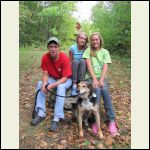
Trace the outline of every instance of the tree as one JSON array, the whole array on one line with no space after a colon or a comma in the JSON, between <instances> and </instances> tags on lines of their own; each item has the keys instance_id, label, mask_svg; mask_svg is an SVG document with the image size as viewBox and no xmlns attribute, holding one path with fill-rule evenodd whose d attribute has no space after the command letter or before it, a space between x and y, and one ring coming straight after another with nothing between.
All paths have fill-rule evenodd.
<instances>
[{"instance_id":1,"label":"tree","mask_svg":"<svg viewBox=\"0 0 150 150\"><path fill-rule=\"evenodd\" d=\"M131 3L127 1L121 1L123 2L115 1L103 1L105 2L101 2L97 5L93 7L92 12L93 27L92 30L95 31L100 32L102 35L104 39L105 45L105 47L111 51L119 53L119 54L123 54L130 55L131 37Z\"/></svg>"},{"instance_id":2,"label":"tree","mask_svg":"<svg viewBox=\"0 0 150 150\"><path fill-rule=\"evenodd\" d=\"M57 36L63 44L65 42L64 46L65 45L70 45L72 41L70 40L73 38L75 29L74 26L77 20L73 17L72 18L72 13L75 9L75 3L77 2L66 1L68 2L62 1L53 1L45 2L47 1L42 1L36 2L38 1L22 1L20 4L20 10L19 8L20 14L20 28L19 32L20 36L20 46L23 45L30 45L34 43L39 43L46 42L49 37L52 36Z\"/></svg>"}]
</instances>

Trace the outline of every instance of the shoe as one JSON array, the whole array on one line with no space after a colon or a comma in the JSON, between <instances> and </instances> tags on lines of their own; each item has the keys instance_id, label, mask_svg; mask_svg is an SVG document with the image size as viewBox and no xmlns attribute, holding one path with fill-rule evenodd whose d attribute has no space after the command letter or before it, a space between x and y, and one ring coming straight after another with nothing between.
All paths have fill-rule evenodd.
<instances>
[{"instance_id":1,"label":"shoe","mask_svg":"<svg viewBox=\"0 0 150 150\"><path fill-rule=\"evenodd\" d=\"M44 120L45 120L46 117L36 116L33 120L32 118L31 124L33 125L37 125L38 124Z\"/></svg>"},{"instance_id":2,"label":"shoe","mask_svg":"<svg viewBox=\"0 0 150 150\"><path fill-rule=\"evenodd\" d=\"M98 128L96 123L92 123L92 130L94 134L97 134L98 132Z\"/></svg>"},{"instance_id":3,"label":"shoe","mask_svg":"<svg viewBox=\"0 0 150 150\"><path fill-rule=\"evenodd\" d=\"M49 129L50 132L54 132L58 129L59 125L59 122L57 121L53 121L50 128Z\"/></svg>"},{"instance_id":4,"label":"shoe","mask_svg":"<svg viewBox=\"0 0 150 150\"><path fill-rule=\"evenodd\" d=\"M77 86L75 85L73 85L71 89L71 95L74 96L78 94L77 91Z\"/></svg>"},{"instance_id":5,"label":"shoe","mask_svg":"<svg viewBox=\"0 0 150 150\"><path fill-rule=\"evenodd\" d=\"M115 122L110 122L108 128L109 126L109 129L110 133L113 137L117 135L118 132L117 127Z\"/></svg>"}]
</instances>

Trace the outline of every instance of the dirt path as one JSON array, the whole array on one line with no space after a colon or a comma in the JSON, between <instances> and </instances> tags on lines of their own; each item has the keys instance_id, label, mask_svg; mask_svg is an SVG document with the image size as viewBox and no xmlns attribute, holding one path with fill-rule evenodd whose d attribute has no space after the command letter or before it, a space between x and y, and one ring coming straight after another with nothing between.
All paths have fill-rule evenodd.
<instances>
[{"instance_id":1,"label":"dirt path","mask_svg":"<svg viewBox=\"0 0 150 150\"><path fill-rule=\"evenodd\" d=\"M122 88L115 86L119 80L118 78L110 80L110 89L111 95L113 99L113 103L115 110L117 123L118 123L120 135L112 139L109 134L108 129L105 122L105 116L103 104L101 106L101 127L104 134L104 140L98 140L96 136L92 134L90 128L84 128L84 138L79 138L78 129L77 123L71 120L72 112L70 111L65 111L65 115L66 121L61 123L61 127L57 133L52 133L48 131L48 127L50 127L51 120L53 113L53 108L50 108L47 103L47 116L46 120L42 122L37 126L31 126L31 116L34 102L34 98L36 83L41 77L41 73L39 69L33 69L24 72L20 72L20 89L19 87L20 93L19 106L20 108L19 113L20 111L19 118L20 118L19 123L19 129L20 133L19 138L20 149L26 149L30 148L35 149L43 148L41 149L62 148L87 148L91 149L98 148L118 148L116 149L125 148L130 149L131 147L131 110L130 106L131 102L130 97L130 85L128 80L127 82L128 86Z\"/></svg>"}]
</instances>

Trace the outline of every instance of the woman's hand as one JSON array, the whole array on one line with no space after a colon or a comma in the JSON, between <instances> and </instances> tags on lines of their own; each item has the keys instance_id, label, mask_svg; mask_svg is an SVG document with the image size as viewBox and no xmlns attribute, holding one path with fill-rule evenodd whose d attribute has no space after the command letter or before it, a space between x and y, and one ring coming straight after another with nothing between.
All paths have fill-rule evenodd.
<instances>
[{"instance_id":1,"label":"woman's hand","mask_svg":"<svg viewBox=\"0 0 150 150\"><path fill-rule=\"evenodd\" d=\"M102 78L100 78L99 83L100 87L103 87L104 85L104 79Z\"/></svg>"},{"instance_id":2,"label":"woman's hand","mask_svg":"<svg viewBox=\"0 0 150 150\"><path fill-rule=\"evenodd\" d=\"M93 87L96 88L100 86L98 81L95 77L95 79L93 79Z\"/></svg>"}]
</instances>

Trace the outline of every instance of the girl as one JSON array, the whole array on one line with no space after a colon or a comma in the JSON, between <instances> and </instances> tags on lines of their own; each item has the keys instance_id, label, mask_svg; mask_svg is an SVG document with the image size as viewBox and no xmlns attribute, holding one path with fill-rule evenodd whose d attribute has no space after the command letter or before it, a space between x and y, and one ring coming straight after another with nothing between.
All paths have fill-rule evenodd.
<instances>
[{"instance_id":1,"label":"girl","mask_svg":"<svg viewBox=\"0 0 150 150\"><path fill-rule=\"evenodd\" d=\"M76 93L77 87L77 82L84 80L84 76L86 71L86 64L84 59L82 59L83 52L84 52L87 47L88 38L86 34L87 33L81 32L80 32L77 37L76 40L77 44L71 46L69 52L69 57L72 64L72 79L73 85L71 90L71 94L73 95L77 95L77 91Z\"/></svg>"},{"instance_id":2,"label":"girl","mask_svg":"<svg viewBox=\"0 0 150 150\"><path fill-rule=\"evenodd\" d=\"M112 101L110 96L108 92L108 85L106 77L106 75L108 68L108 64L111 63L111 59L108 50L102 48L103 41L101 36L99 33L95 33L91 35L90 40L90 44L91 42L90 48L86 49L82 57L86 59L86 63L88 72L86 76L86 79L87 81L92 83L94 90L97 96L97 102L100 103L100 95L102 94L103 99L104 101L104 105L107 116L109 130L111 134L111 135L115 136L117 133L117 129L115 121L115 115L113 110ZM97 126L96 123L93 123L92 125L92 129L96 134L97 130Z\"/></svg>"}]
</instances>

